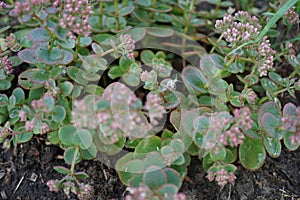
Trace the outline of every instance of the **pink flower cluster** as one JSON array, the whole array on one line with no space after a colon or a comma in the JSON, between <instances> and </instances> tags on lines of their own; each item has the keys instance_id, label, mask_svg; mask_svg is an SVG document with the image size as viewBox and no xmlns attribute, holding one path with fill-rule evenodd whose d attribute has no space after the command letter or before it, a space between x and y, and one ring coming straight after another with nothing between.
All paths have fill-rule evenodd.
<instances>
[{"instance_id":1,"label":"pink flower cluster","mask_svg":"<svg viewBox=\"0 0 300 200\"><path fill-rule=\"evenodd\" d=\"M274 56L272 56L276 53L271 47L270 42L267 38L267 36L265 36L259 44L258 52L259 54L259 66L258 71L260 74L260 76L265 76L267 75L267 71L273 67L273 62Z\"/></svg>"},{"instance_id":2,"label":"pink flower cluster","mask_svg":"<svg viewBox=\"0 0 300 200\"><path fill-rule=\"evenodd\" d=\"M207 176L206 176L209 181L211 181L215 180L218 184L218 185L223 186L225 186L228 182L233 184L236 178L236 177L233 172L228 172L223 168L222 168L216 172L214 172L210 171Z\"/></svg>"},{"instance_id":3,"label":"pink flower cluster","mask_svg":"<svg viewBox=\"0 0 300 200\"><path fill-rule=\"evenodd\" d=\"M157 76L156 78L156 73L153 71L149 72L147 71L143 71L142 73L141 71L140 77L141 81L146 82L152 80L156 80Z\"/></svg>"},{"instance_id":4,"label":"pink flower cluster","mask_svg":"<svg viewBox=\"0 0 300 200\"><path fill-rule=\"evenodd\" d=\"M48 93L45 93L43 97L37 100L33 100L31 103L31 106L35 113L32 119L30 120L28 120L28 114L26 111L22 110L19 111L20 122L21 121L25 122L25 127L26 131L31 131L35 129L38 124L39 128L39 132L40 134L44 134L50 131L50 128L48 124L44 122L41 122L41 118L42 119L44 114L48 112L48 110L47 106L44 101L45 97L49 96L48 95Z\"/></svg>"},{"instance_id":5,"label":"pink flower cluster","mask_svg":"<svg viewBox=\"0 0 300 200\"><path fill-rule=\"evenodd\" d=\"M15 52L20 50L21 46L20 45L17 41L15 35L12 33L9 34L11 35L6 36L5 41L7 45L7 47L11 49L11 50Z\"/></svg>"},{"instance_id":6,"label":"pink flower cluster","mask_svg":"<svg viewBox=\"0 0 300 200\"><path fill-rule=\"evenodd\" d=\"M130 193L125 196L125 200L143 200L156 199L169 200L167 199L178 200L185 200L187 199L186 195L182 193L178 193L172 196L173 197L168 196L161 198L160 199L157 195L153 194L151 190L146 186L142 186L138 187L131 187L127 188L127 191Z\"/></svg>"},{"instance_id":7,"label":"pink flower cluster","mask_svg":"<svg viewBox=\"0 0 300 200\"><path fill-rule=\"evenodd\" d=\"M230 129L221 134L218 140L218 142L219 142L226 146L229 145L235 147L236 147L240 144L242 144L245 138L244 134L243 134L237 126L232 126Z\"/></svg>"},{"instance_id":8,"label":"pink flower cluster","mask_svg":"<svg viewBox=\"0 0 300 200\"><path fill-rule=\"evenodd\" d=\"M282 117L282 119L281 120L283 124L285 129L290 132L293 132L294 134L290 136L291 143L294 145L300 145L300 108L297 108L296 110L297 116L289 116L289 115Z\"/></svg>"},{"instance_id":9,"label":"pink flower cluster","mask_svg":"<svg viewBox=\"0 0 300 200\"><path fill-rule=\"evenodd\" d=\"M95 129L97 127L97 123L95 119L95 116L96 114L91 107L91 105L95 105L95 103L94 101L90 102L87 102L83 99L79 100L77 100L73 101L73 108L71 113L72 115L72 120L75 125L79 128L86 128L86 127Z\"/></svg>"},{"instance_id":10,"label":"pink flower cluster","mask_svg":"<svg viewBox=\"0 0 300 200\"><path fill-rule=\"evenodd\" d=\"M50 180L46 182L48 183L46 183L49 188L50 191L57 192L59 191L59 182L56 178L56 180Z\"/></svg>"},{"instance_id":11,"label":"pink flower cluster","mask_svg":"<svg viewBox=\"0 0 300 200\"><path fill-rule=\"evenodd\" d=\"M234 16L230 14L225 15L222 20L217 20L215 24L215 28L219 33L223 33L223 35L226 40L227 41L231 43L243 43L254 39L258 36L261 29L262 28L258 20L255 16L251 17L248 12L242 11L237 12Z\"/></svg>"},{"instance_id":12,"label":"pink flower cluster","mask_svg":"<svg viewBox=\"0 0 300 200\"><path fill-rule=\"evenodd\" d=\"M124 56L130 59L133 59L134 57L135 42L132 38L130 34L121 34L120 37L120 43L121 41L120 49L122 56Z\"/></svg>"},{"instance_id":13,"label":"pink flower cluster","mask_svg":"<svg viewBox=\"0 0 300 200\"><path fill-rule=\"evenodd\" d=\"M218 141L220 143L226 146L229 145L235 147L236 147L240 144L242 144L245 138L244 133L240 130L244 130L246 131L250 129L251 129L253 121L250 116L250 111L248 107L245 107L239 110L237 109L234 110L234 119L235 123L230 127L230 129L224 132L219 136Z\"/></svg>"},{"instance_id":14,"label":"pink flower cluster","mask_svg":"<svg viewBox=\"0 0 300 200\"><path fill-rule=\"evenodd\" d=\"M0 8L6 9L7 8L7 4L5 2L1 1L0 2Z\"/></svg>"},{"instance_id":15,"label":"pink flower cluster","mask_svg":"<svg viewBox=\"0 0 300 200\"><path fill-rule=\"evenodd\" d=\"M78 196L79 199L90 199L93 189L90 185L86 184L80 183L78 187L75 186L74 182L69 181L63 182L65 183L60 183L60 181L56 179L57 180L48 180L47 183L46 183L49 188L49 190L54 192L58 192L60 188L63 188L64 193L66 194L69 199L70 197L70 192L71 192Z\"/></svg>"},{"instance_id":16,"label":"pink flower cluster","mask_svg":"<svg viewBox=\"0 0 300 200\"><path fill-rule=\"evenodd\" d=\"M132 93L124 84L116 83L107 87L104 91L102 95L95 98L95 101L87 99L83 99L78 101L74 101L74 107L72 112L73 122L77 126L82 128L86 127L95 129L99 128L102 137L108 138L107 143L112 144L118 142L119 138L124 135L129 136L136 135L136 130L142 130L146 133L150 128L148 124L146 119L140 109L135 108L138 100L134 93ZM101 107L96 108L98 104Z\"/></svg>"},{"instance_id":17,"label":"pink flower cluster","mask_svg":"<svg viewBox=\"0 0 300 200\"><path fill-rule=\"evenodd\" d=\"M68 35L69 36L75 39L75 37L74 33L78 35L82 35L86 37L91 33L92 29L92 27L88 24L88 20L89 18L93 13L91 5L89 5L89 1L87 0L65 0L65 3L63 12L62 16L59 21L59 25L63 28L69 30ZM56 2L54 2L54 5L60 5Z\"/></svg>"},{"instance_id":18,"label":"pink flower cluster","mask_svg":"<svg viewBox=\"0 0 300 200\"><path fill-rule=\"evenodd\" d=\"M160 123L156 120L163 118L163 114L167 113L166 112L164 108L161 104L162 104L162 100L160 96L157 94L155 94L151 92L147 94L147 100L145 104L144 109L148 111L151 124L155 126L159 124Z\"/></svg>"},{"instance_id":19,"label":"pink flower cluster","mask_svg":"<svg viewBox=\"0 0 300 200\"><path fill-rule=\"evenodd\" d=\"M138 187L131 187L127 189L130 194L129 194L125 196L125 200L147 200L151 197L152 193L148 187L146 186L142 186Z\"/></svg>"},{"instance_id":20,"label":"pink flower cluster","mask_svg":"<svg viewBox=\"0 0 300 200\"><path fill-rule=\"evenodd\" d=\"M248 107L244 107L240 109L235 109L234 112L234 118L236 122L236 125L241 129L246 131L252 128L252 125L253 121L250 116L250 109Z\"/></svg>"},{"instance_id":21,"label":"pink flower cluster","mask_svg":"<svg viewBox=\"0 0 300 200\"><path fill-rule=\"evenodd\" d=\"M27 13L33 12L34 8L41 5L45 4L48 1L46 0L26 0L23 2L17 1L15 4L15 6L13 10L13 12L16 16L20 16L24 14L29 14Z\"/></svg>"},{"instance_id":22,"label":"pink flower cluster","mask_svg":"<svg viewBox=\"0 0 300 200\"><path fill-rule=\"evenodd\" d=\"M259 21L255 16L251 16L248 12L244 11L240 11L234 15L229 14L225 15L222 20L217 20L215 24L215 29L216 27L217 32L222 33L226 41L236 45L240 45L249 41L256 39L260 33L262 27L259 23ZM267 71L273 67L273 62L275 51L271 47L270 42L266 36L258 43L258 55L256 59L258 66L258 71L261 76L267 76Z\"/></svg>"},{"instance_id":23,"label":"pink flower cluster","mask_svg":"<svg viewBox=\"0 0 300 200\"><path fill-rule=\"evenodd\" d=\"M10 132L8 128L6 127L0 127L0 139L1 141L2 137L7 137L5 136L9 135Z\"/></svg>"},{"instance_id":24,"label":"pink flower cluster","mask_svg":"<svg viewBox=\"0 0 300 200\"><path fill-rule=\"evenodd\" d=\"M78 190L74 191L71 191L75 194L77 194L78 198L81 199L91 199L92 194L93 190L92 186L91 186L88 184L86 184L80 183Z\"/></svg>"},{"instance_id":25,"label":"pink flower cluster","mask_svg":"<svg viewBox=\"0 0 300 200\"><path fill-rule=\"evenodd\" d=\"M7 56L3 57L0 61L0 70L2 67L7 74L11 74L13 72L12 65L12 61L9 60Z\"/></svg>"},{"instance_id":26,"label":"pink flower cluster","mask_svg":"<svg viewBox=\"0 0 300 200\"><path fill-rule=\"evenodd\" d=\"M291 24L298 24L299 22L299 16L295 11L295 6L294 6L288 10L285 15L286 15L286 16L288 20Z\"/></svg>"}]
</instances>

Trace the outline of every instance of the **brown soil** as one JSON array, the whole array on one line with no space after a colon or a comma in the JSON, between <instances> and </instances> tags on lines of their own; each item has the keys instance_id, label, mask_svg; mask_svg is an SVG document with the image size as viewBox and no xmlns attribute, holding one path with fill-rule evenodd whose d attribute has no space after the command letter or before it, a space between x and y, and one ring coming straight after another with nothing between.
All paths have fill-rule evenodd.
<instances>
[{"instance_id":1,"label":"brown soil","mask_svg":"<svg viewBox=\"0 0 300 200\"><path fill-rule=\"evenodd\" d=\"M201 162L197 157L193 158L189 170L188 176L183 184L181 191L185 193L190 200L215 200L217 199L224 200L295 200L300 199L300 150L293 152L288 152L285 148L279 158L268 158L265 164L260 170L253 172L248 171L236 162L238 169L236 174L237 178L235 185L227 185L222 189L214 183L208 182L202 169ZM63 153L58 147L48 146L34 139L28 143L18 146L14 154L11 149L7 151L0 150L0 199L2 199L1 193L6 195L9 200L19 199L20 200L38 200L67 199L63 192L55 193L49 191L46 185L47 180L51 179L62 178L59 173L53 170L53 166L59 165L66 166L63 160L56 158ZM109 168L98 161L84 161L76 166L77 171L86 171L91 177L85 181L92 185L95 190L93 199L98 200L123 199L126 189L119 180L115 171ZM29 179L33 173L38 176L35 182ZM70 199L77 199L73 195Z\"/></svg>"}]
</instances>

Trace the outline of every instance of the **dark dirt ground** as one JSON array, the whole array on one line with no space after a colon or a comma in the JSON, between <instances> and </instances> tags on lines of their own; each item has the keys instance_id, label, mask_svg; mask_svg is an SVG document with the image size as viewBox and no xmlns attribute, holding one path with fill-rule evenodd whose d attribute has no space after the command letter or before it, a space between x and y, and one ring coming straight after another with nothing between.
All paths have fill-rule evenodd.
<instances>
[{"instance_id":1,"label":"dark dirt ground","mask_svg":"<svg viewBox=\"0 0 300 200\"><path fill-rule=\"evenodd\" d=\"M205 172L202 169L200 160L193 158L189 170L188 176L183 184L181 191L185 193L190 200L275 200L300 200L300 150L289 152L284 148L283 152L279 158L268 158L265 164L260 170L253 172L248 171L237 163L238 169L236 174L237 178L235 185L227 185L222 189L213 182L211 183L207 181ZM46 185L47 180L52 179L61 178L59 174L53 170L53 166L59 165L66 166L63 160L57 159L57 155L62 154L62 151L57 147L47 146L42 142L34 139L27 143L19 146L14 157L12 149L8 151L0 150L0 200L1 198L1 193L6 195L8 200L36 200L67 199L63 192L55 193L49 191ZM84 161L77 165L75 169L85 171L91 176L87 181L94 187L95 191L93 199L102 200L116 199L122 200L125 193L125 188L118 179L117 175L114 169L110 169L98 161ZM29 179L33 172L38 176L35 182ZM16 190L18 183L24 177L18 189ZM72 199L77 199L73 196Z\"/></svg>"}]
</instances>

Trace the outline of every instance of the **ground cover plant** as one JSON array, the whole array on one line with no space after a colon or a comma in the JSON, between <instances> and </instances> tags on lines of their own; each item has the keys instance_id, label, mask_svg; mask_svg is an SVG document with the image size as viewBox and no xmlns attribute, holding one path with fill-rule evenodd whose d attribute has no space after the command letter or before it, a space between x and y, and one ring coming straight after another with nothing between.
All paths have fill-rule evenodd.
<instances>
[{"instance_id":1,"label":"ground cover plant","mask_svg":"<svg viewBox=\"0 0 300 200\"><path fill-rule=\"evenodd\" d=\"M93 175L75 168L86 160L97 160L116 170L120 181L127 187L124 199L167 199L182 200L191 198L180 191L192 159L197 158L198 167L205 172L207 181L213 181L222 188L229 184L233 185L238 178L235 174L239 166L252 171L260 169L268 157L278 158L284 148L294 152L300 145L300 110L298 96L300 88L299 16L300 2L296 0L268 1L258 8L255 1L217 1L213 0L199 1L184 1L154 0L150 1L82 0L26 0L14 1L0 1L1 25L0 36L0 142L5 152L13 149L16 153L19 146L37 139L58 147L63 151L64 164L55 166L52 171L63 178L46 180L44 184L53 192L63 192L66 198L95 199L95 189L88 183Z\"/></svg>"}]
</instances>

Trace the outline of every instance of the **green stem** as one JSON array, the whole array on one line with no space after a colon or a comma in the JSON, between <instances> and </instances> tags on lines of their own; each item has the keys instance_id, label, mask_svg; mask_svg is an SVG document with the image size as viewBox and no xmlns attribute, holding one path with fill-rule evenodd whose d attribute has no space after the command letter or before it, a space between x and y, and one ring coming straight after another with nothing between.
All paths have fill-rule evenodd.
<instances>
[{"instance_id":1,"label":"green stem","mask_svg":"<svg viewBox=\"0 0 300 200\"><path fill-rule=\"evenodd\" d=\"M210 54L214 52L215 49L218 45L222 39L223 38L223 34L221 34L217 41L217 43L213 45L212 49L210 50Z\"/></svg>"},{"instance_id":2,"label":"green stem","mask_svg":"<svg viewBox=\"0 0 300 200\"><path fill-rule=\"evenodd\" d=\"M264 97L259 101L259 105L263 104L264 103L268 100L268 97Z\"/></svg>"},{"instance_id":3,"label":"green stem","mask_svg":"<svg viewBox=\"0 0 300 200\"><path fill-rule=\"evenodd\" d=\"M297 71L295 70L289 75L288 79L290 79L294 77L296 74L297 76Z\"/></svg>"},{"instance_id":4,"label":"green stem","mask_svg":"<svg viewBox=\"0 0 300 200\"><path fill-rule=\"evenodd\" d=\"M74 152L72 161L70 171L71 174L69 175L73 175L75 167L77 155L79 151L79 146L76 146L75 152Z\"/></svg>"},{"instance_id":5,"label":"green stem","mask_svg":"<svg viewBox=\"0 0 300 200\"><path fill-rule=\"evenodd\" d=\"M116 25L116 30L119 30L120 28L119 15L118 0L114 0L115 15Z\"/></svg>"},{"instance_id":6,"label":"green stem","mask_svg":"<svg viewBox=\"0 0 300 200\"><path fill-rule=\"evenodd\" d=\"M190 12L194 10L193 9L195 4L195 0L192 0L190 4L189 11L191 11L187 14L187 13L188 12L184 11L184 16L186 16L187 15L186 20L186 22L184 30L184 35L187 35L190 24L190 22L192 15ZM181 52L181 55L183 55L185 51L186 41L186 40L184 37L182 42L183 44L183 48ZM183 67L187 66L186 65L186 61L187 60L183 59Z\"/></svg>"},{"instance_id":7,"label":"green stem","mask_svg":"<svg viewBox=\"0 0 300 200\"><path fill-rule=\"evenodd\" d=\"M100 2L99 5L99 16L98 21L99 19L98 24L100 31L103 27L103 2Z\"/></svg>"},{"instance_id":8,"label":"green stem","mask_svg":"<svg viewBox=\"0 0 300 200\"><path fill-rule=\"evenodd\" d=\"M13 7L15 4L14 0L9 0L9 2Z\"/></svg>"},{"instance_id":9,"label":"green stem","mask_svg":"<svg viewBox=\"0 0 300 200\"><path fill-rule=\"evenodd\" d=\"M78 36L75 48L74 56L74 60L76 60L78 56L79 46L80 48L80 43L81 35L78 35Z\"/></svg>"},{"instance_id":10,"label":"green stem","mask_svg":"<svg viewBox=\"0 0 300 200\"><path fill-rule=\"evenodd\" d=\"M154 10L152 9L155 9L156 5L156 0L152 0L151 6L152 10L151 11L149 19L150 18L148 25L150 28L152 25L152 20L154 16Z\"/></svg>"},{"instance_id":11,"label":"green stem","mask_svg":"<svg viewBox=\"0 0 300 200\"><path fill-rule=\"evenodd\" d=\"M254 74L257 68L257 66L254 66L252 69L252 70L249 76L249 79L246 84L244 88L245 91L249 86L252 78L252 77Z\"/></svg>"}]
</instances>

